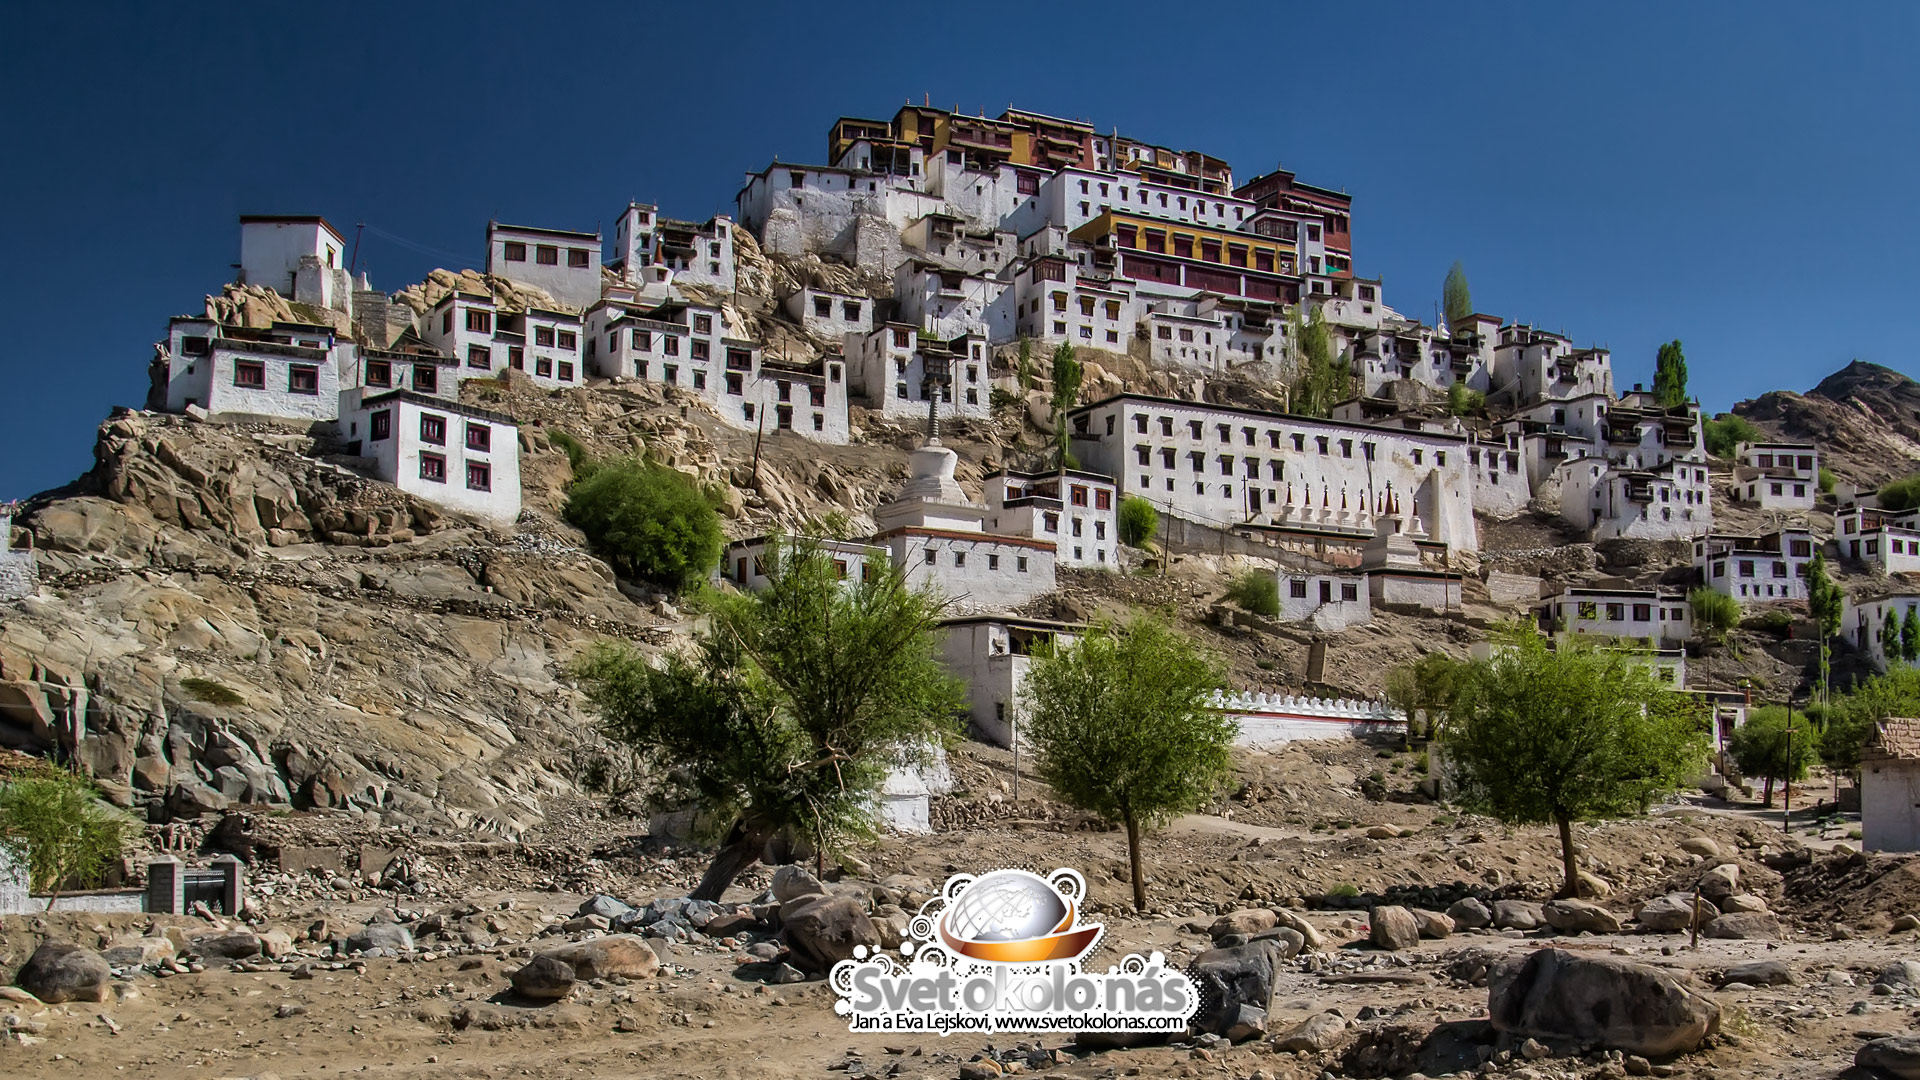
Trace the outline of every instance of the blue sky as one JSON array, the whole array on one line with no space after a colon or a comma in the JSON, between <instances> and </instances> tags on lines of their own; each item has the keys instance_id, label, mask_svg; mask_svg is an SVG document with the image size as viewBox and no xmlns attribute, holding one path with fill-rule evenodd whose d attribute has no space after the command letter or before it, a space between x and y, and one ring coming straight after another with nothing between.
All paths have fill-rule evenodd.
<instances>
[{"instance_id":1,"label":"blue sky","mask_svg":"<svg viewBox=\"0 0 1920 1080\"><path fill-rule=\"evenodd\" d=\"M0 499L70 481L90 464L94 428L113 405L143 402L148 359L169 315L197 311L238 260L238 213L322 213L350 235L359 221L406 242L368 234L358 256L378 287L393 292L438 265L480 265L487 219L603 231L630 198L691 219L729 210L743 174L772 160L820 161L828 124L841 113L884 117L907 98L993 114L1011 103L1225 158L1246 178L1282 163L1306 181L1353 192L1357 272L1382 278L1388 303L1429 319L1450 262L1466 264L1477 308L1612 348L1619 384L1650 380L1657 343L1683 339L1696 392L1712 411L1773 388L1805 389L1855 356L1912 373L1914 348L1898 330L1920 289L1920 70L1907 53L1920 34L1920 5L1632 4L1135 5L1117 0L1095 8L1054 4L888 5L317 5L27 5L12 11L0 53L7 251L0 263L0 351L8 402L0 428Z\"/></svg>"}]
</instances>

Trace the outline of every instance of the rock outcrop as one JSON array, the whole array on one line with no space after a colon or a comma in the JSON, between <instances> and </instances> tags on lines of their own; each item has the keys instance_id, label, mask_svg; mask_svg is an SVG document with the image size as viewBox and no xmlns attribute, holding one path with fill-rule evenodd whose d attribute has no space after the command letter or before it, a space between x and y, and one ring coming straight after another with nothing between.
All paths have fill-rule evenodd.
<instances>
[{"instance_id":1,"label":"rock outcrop","mask_svg":"<svg viewBox=\"0 0 1920 1080\"><path fill-rule=\"evenodd\" d=\"M1494 1028L1518 1038L1535 1038L1551 1044L1606 1048L1653 1058L1691 1051L1719 1027L1719 1006L1659 969L1611 957L1583 957L1560 949L1541 949L1515 965L1499 969L1489 982L1489 1012Z\"/></svg>"}]
</instances>

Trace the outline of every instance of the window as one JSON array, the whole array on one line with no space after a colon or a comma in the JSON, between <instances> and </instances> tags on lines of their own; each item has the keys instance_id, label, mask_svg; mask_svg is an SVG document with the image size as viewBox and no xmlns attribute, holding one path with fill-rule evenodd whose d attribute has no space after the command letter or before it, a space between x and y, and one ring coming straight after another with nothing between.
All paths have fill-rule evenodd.
<instances>
[{"instance_id":1,"label":"window","mask_svg":"<svg viewBox=\"0 0 1920 1080\"><path fill-rule=\"evenodd\" d=\"M1016 568L1017 572L1024 573L1028 572L1028 559L1024 556L1016 556Z\"/></svg>"},{"instance_id":2,"label":"window","mask_svg":"<svg viewBox=\"0 0 1920 1080\"><path fill-rule=\"evenodd\" d=\"M860 302L842 302L842 318L846 321L856 321L860 319L862 307Z\"/></svg>"},{"instance_id":3,"label":"window","mask_svg":"<svg viewBox=\"0 0 1920 1080\"><path fill-rule=\"evenodd\" d=\"M555 342L555 332L554 328L546 326L535 327L535 337L534 342L536 346L552 347Z\"/></svg>"},{"instance_id":4,"label":"window","mask_svg":"<svg viewBox=\"0 0 1920 1080\"><path fill-rule=\"evenodd\" d=\"M1000 555L990 552L987 556L987 566L989 570L997 570L999 566Z\"/></svg>"},{"instance_id":5,"label":"window","mask_svg":"<svg viewBox=\"0 0 1920 1080\"><path fill-rule=\"evenodd\" d=\"M446 460L444 456L436 453L421 453L420 458L420 479L443 484L446 480Z\"/></svg>"},{"instance_id":6,"label":"window","mask_svg":"<svg viewBox=\"0 0 1920 1080\"><path fill-rule=\"evenodd\" d=\"M924 550L924 562L930 565L936 563L937 553L933 549L929 548Z\"/></svg>"},{"instance_id":7,"label":"window","mask_svg":"<svg viewBox=\"0 0 1920 1080\"><path fill-rule=\"evenodd\" d=\"M509 365L512 370L524 370L524 352L522 348L517 346L509 346Z\"/></svg>"},{"instance_id":8,"label":"window","mask_svg":"<svg viewBox=\"0 0 1920 1080\"><path fill-rule=\"evenodd\" d=\"M1095 490L1094 497L1095 510L1106 510L1111 508L1111 499L1112 491L1105 489Z\"/></svg>"},{"instance_id":9,"label":"window","mask_svg":"<svg viewBox=\"0 0 1920 1080\"><path fill-rule=\"evenodd\" d=\"M1647 604L1635 604L1633 607L1633 621L1638 622L1646 622L1651 620L1651 606Z\"/></svg>"},{"instance_id":10,"label":"window","mask_svg":"<svg viewBox=\"0 0 1920 1080\"><path fill-rule=\"evenodd\" d=\"M543 356L536 358L535 365L535 374L539 377L551 377L552 373L552 359Z\"/></svg>"},{"instance_id":11,"label":"window","mask_svg":"<svg viewBox=\"0 0 1920 1080\"><path fill-rule=\"evenodd\" d=\"M1308 593L1308 583L1303 579L1291 579L1289 583L1289 594L1291 598L1300 599L1306 598Z\"/></svg>"},{"instance_id":12,"label":"window","mask_svg":"<svg viewBox=\"0 0 1920 1080\"><path fill-rule=\"evenodd\" d=\"M522 242L505 242L504 247L504 260L510 262L526 262L526 245Z\"/></svg>"},{"instance_id":13,"label":"window","mask_svg":"<svg viewBox=\"0 0 1920 1080\"><path fill-rule=\"evenodd\" d=\"M963 551L956 551L954 554L954 567L964 567L966 564L966 553Z\"/></svg>"},{"instance_id":14,"label":"window","mask_svg":"<svg viewBox=\"0 0 1920 1080\"><path fill-rule=\"evenodd\" d=\"M465 444L468 449L478 451L485 452L490 450L490 427L485 424L468 421L465 425Z\"/></svg>"},{"instance_id":15,"label":"window","mask_svg":"<svg viewBox=\"0 0 1920 1080\"><path fill-rule=\"evenodd\" d=\"M442 334L450 334L452 330L453 311L451 308L442 314L441 327Z\"/></svg>"},{"instance_id":16,"label":"window","mask_svg":"<svg viewBox=\"0 0 1920 1080\"><path fill-rule=\"evenodd\" d=\"M371 415L369 426L370 439L374 441L384 440L391 436L391 428L392 416L391 411L380 411Z\"/></svg>"},{"instance_id":17,"label":"window","mask_svg":"<svg viewBox=\"0 0 1920 1080\"><path fill-rule=\"evenodd\" d=\"M437 393L437 367L432 364L415 364L413 371L413 388L418 392L428 394Z\"/></svg>"},{"instance_id":18,"label":"window","mask_svg":"<svg viewBox=\"0 0 1920 1080\"><path fill-rule=\"evenodd\" d=\"M446 422L444 417L429 413L422 413L420 427L420 438L424 442L436 445L444 445L446 441Z\"/></svg>"},{"instance_id":19,"label":"window","mask_svg":"<svg viewBox=\"0 0 1920 1080\"><path fill-rule=\"evenodd\" d=\"M465 320L466 328L469 332L482 333L490 333L492 328L491 323L492 318L491 313L483 310L469 308L466 312Z\"/></svg>"},{"instance_id":20,"label":"window","mask_svg":"<svg viewBox=\"0 0 1920 1080\"><path fill-rule=\"evenodd\" d=\"M237 387L251 389L265 389L264 363L255 361L241 361L236 363L233 383Z\"/></svg>"},{"instance_id":21,"label":"window","mask_svg":"<svg viewBox=\"0 0 1920 1080\"><path fill-rule=\"evenodd\" d=\"M1056 512L1046 512L1043 517L1043 527L1046 532L1058 532L1059 524L1059 514Z\"/></svg>"},{"instance_id":22,"label":"window","mask_svg":"<svg viewBox=\"0 0 1920 1080\"><path fill-rule=\"evenodd\" d=\"M633 349L644 351L651 350L651 332L634 328L630 333L630 344Z\"/></svg>"},{"instance_id":23,"label":"window","mask_svg":"<svg viewBox=\"0 0 1920 1080\"><path fill-rule=\"evenodd\" d=\"M669 364L663 366L663 381L671 385L678 385L678 381L677 374L679 369L678 365Z\"/></svg>"},{"instance_id":24,"label":"window","mask_svg":"<svg viewBox=\"0 0 1920 1080\"><path fill-rule=\"evenodd\" d=\"M536 249L536 260L539 265L558 266L558 247L547 245L538 245Z\"/></svg>"},{"instance_id":25,"label":"window","mask_svg":"<svg viewBox=\"0 0 1920 1080\"><path fill-rule=\"evenodd\" d=\"M558 365L558 376L559 380L569 382L574 381L574 363L567 361L561 361Z\"/></svg>"},{"instance_id":26,"label":"window","mask_svg":"<svg viewBox=\"0 0 1920 1080\"><path fill-rule=\"evenodd\" d=\"M289 366L289 392L293 394L318 395L318 369L315 365L296 365Z\"/></svg>"},{"instance_id":27,"label":"window","mask_svg":"<svg viewBox=\"0 0 1920 1080\"><path fill-rule=\"evenodd\" d=\"M694 317L693 323L695 332L699 334L711 334L713 325L711 316L702 314Z\"/></svg>"},{"instance_id":28,"label":"window","mask_svg":"<svg viewBox=\"0 0 1920 1080\"><path fill-rule=\"evenodd\" d=\"M1625 604L1621 603L1610 603L1606 604L1607 616L1608 621L1624 621L1625 608Z\"/></svg>"},{"instance_id":29,"label":"window","mask_svg":"<svg viewBox=\"0 0 1920 1080\"><path fill-rule=\"evenodd\" d=\"M490 464L483 462L467 462L466 467L466 480L468 489L478 491L491 491L491 471Z\"/></svg>"},{"instance_id":30,"label":"window","mask_svg":"<svg viewBox=\"0 0 1920 1080\"><path fill-rule=\"evenodd\" d=\"M1752 560L1740 560L1738 569L1740 577L1747 578L1751 578L1755 576L1755 562Z\"/></svg>"},{"instance_id":31,"label":"window","mask_svg":"<svg viewBox=\"0 0 1920 1080\"><path fill-rule=\"evenodd\" d=\"M389 363L384 361L370 361L366 368L366 376L365 381L367 385L383 387L391 385L391 371Z\"/></svg>"},{"instance_id":32,"label":"window","mask_svg":"<svg viewBox=\"0 0 1920 1080\"><path fill-rule=\"evenodd\" d=\"M1358 588L1357 583L1346 582L1341 584L1341 600L1344 602L1353 602L1358 600Z\"/></svg>"},{"instance_id":33,"label":"window","mask_svg":"<svg viewBox=\"0 0 1920 1080\"><path fill-rule=\"evenodd\" d=\"M559 331L558 336L558 348L571 351L577 350L577 334L570 331Z\"/></svg>"},{"instance_id":34,"label":"window","mask_svg":"<svg viewBox=\"0 0 1920 1080\"><path fill-rule=\"evenodd\" d=\"M470 345L468 349L467 360L468 367L484 370L489 369L491 364L489 347L484 345Z\"/></svg>"},{"instance_id":35,"label":"window","mask_svg":"<svg viewBox=\"0 0 1920 1080\"><path fill-rule=\"evenodd\" d=\"M568 267L577 269L588 268L590 264L589 253L586 249L576 248L568 248Z\"/></svg>"}]
</instances>

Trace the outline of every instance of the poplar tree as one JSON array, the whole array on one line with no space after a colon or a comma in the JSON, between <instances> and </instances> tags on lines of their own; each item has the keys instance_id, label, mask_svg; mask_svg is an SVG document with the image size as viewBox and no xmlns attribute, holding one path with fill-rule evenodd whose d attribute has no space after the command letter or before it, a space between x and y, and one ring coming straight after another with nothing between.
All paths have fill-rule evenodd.
<instances>
[{"instance_id":1,"label":"poplar tree","mask_svg":"<svg viewBox=\"0 0 1920 1080\"><path fill-rule=\"evenodd\" d=\"M1819 685L1821 702L1825 704L1829 698L1830 684L1831 638L1839 632L1845 596L1844 590L1828 574L1824 553L1816 553L1808 568L1807 581L1808 605L1809 615L1815 623L1818 637Z\"/></svg>"},{"instance_id":2,"label":"poplar tree","mask_svg":"<svg viewBox=\"0 0 1920 1080\"><path fill-rule=\"evenodd\" d=\"M1052 388L1050 401L1055 425L1056 465L1061 471L1078 466L1070 451L1070 433L1067 421L1067 413L1077 402L1084 372L1071 344L1063 342L1054 351L1051 363Z\"/></svg>"},{"instance_id":3,"label":"poplar tree","mask_svg":"<svg viewBox=\"0 0 1920 1080\"><path fill-rule=\"evenodd\" d=\"M1688 400L1688 378L1687 367L1680 340L1676 339L1659 346L1653 383L1654 393L1663 406L1670 409L1685 405Z\"/></svg>"},{"instance_id":4,"label":"poplar tree","mask_svg":"<svg viewBox=\"0 0 1920 1080\"><path fill-rule=\"evenodd\" d=\"M1901 658L1910 663L1920 659L1920 609L1909 607L1901 626Z\"/></svg>"},{"instance_id":5,"label":"poplar tree","mask_svg":"<svg viewBox=\"0 0 1920 1080\"><path fill-rule=\"evenodd\" d=\"M1442 307L1450 332L1460 328L1474 312L1468 281L1461 262L1455 261L1447 272L1443 282Z\"/></svg>"}]
</instances>

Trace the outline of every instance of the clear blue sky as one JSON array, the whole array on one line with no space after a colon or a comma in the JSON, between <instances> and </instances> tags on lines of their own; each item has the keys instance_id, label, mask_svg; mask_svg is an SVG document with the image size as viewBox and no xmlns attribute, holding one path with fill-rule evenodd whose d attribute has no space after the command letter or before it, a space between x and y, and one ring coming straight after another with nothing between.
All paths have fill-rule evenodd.
<instances>
[{"instance_id":1,"label":"clear blue sky","mask_svg":"<svg viewBox=\"0 0 1920 1080\"><path fill-rule=\"evenodd\" d=\"M771 160L820 161L827 127L840 114L886 117L907 98L993 113L1012 103L1227 159L1244 178L1282 163L1306 181L1353 192L1357 272L1383 278L1387 302L1427 320L1452 260L1466 264L1477 308L1612 347L1619 384L1648 380L1658 342L1683 339L1696 392L1713 411L1772 388L1805 389L1854 356L1912 372L1914 347L1902 328L1920 290L1920 64L1920 4L1445 4L1011 4L665 5L316 5L32 4L13 9L0 50L7 250L0 262L0 360L7 382L0 436L0 497L19 497L70 480L89 466L95 427L112 405L142 403L151 348L170 314L192 312L231 275L240 212L322 213L349 234L363 221L414 245L368 236L359 252L377 287L393 292L438 265L480 265L487 219L605 231L629 198L690 219L728 211L743 174Z\"/></svg>"}]
</instances>

